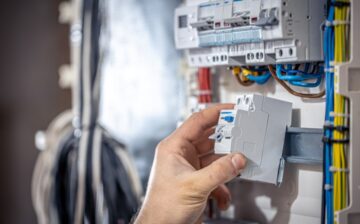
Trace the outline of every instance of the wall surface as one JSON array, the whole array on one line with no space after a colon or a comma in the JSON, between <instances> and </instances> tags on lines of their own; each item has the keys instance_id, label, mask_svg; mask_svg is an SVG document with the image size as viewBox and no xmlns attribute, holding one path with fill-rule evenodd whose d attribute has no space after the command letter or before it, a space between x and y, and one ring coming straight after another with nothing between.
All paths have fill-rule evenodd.
<instances>
[{"instance_id":1,"label":"wall surface","mask_svg":"<svg viewBox=\"0 0 360 224\"><path fill-rule=\"evenodd\" d=\"M26 1L15 0L11 1L3 1L0 10L0 147L0 223L37 223L32 207L31 196L31 180L33 167L38 153L34 146L34 135L37 130L46 128L49 123L56 115L70 106L71 100L70 92L62 90L58 87L58 79L57 70L60 65L68 62L68 28L57 23L59 0L32 0Z\"/></svg>"}]
</instances>

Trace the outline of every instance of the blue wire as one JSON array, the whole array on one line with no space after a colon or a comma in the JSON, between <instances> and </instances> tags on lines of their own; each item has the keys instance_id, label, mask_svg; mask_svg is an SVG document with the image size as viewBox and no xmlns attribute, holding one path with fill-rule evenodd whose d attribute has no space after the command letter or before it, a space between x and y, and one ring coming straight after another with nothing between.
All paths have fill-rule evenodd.
<instances>
[{"instance_id":1,"label":"blue wire","mask_svg":"<svg viewBox=\"0 0 360 224\"><path fill-rule=\"evenodd\" d=\"M326 82L325 81L326 89L326 105L325 120L329 122L333 121L332 117L330 117L330 112L333 111L334 103L334 86L333 73L329 70L331 67L330 63L334 57L334 32L332 27L326 26L324 34L324 47L325 67L327 70L325 74ZM324 174L325 176L325 184L329 186L333 186L333 178L330 168L332 164L332 146L328 144L324 144L325 162L324 160L325 166ZM325 190L326 220L327 224L333 224L334 220L333 203L333 196L332 189L331 188L327 189L323 189ZM334 19L334 10L333 6L330 6L328 18L327 18L331 23ZM331 138L332 134L330 130L326 130L324 134L327 138Z\"/></svg>"},{"instance_id":2,"label":"blue wire","mask_svg":"<svg viewBox=\"0 0 360 224\"><path fill-rule=\"evenodd\" d=\"M321 84L322 78L321 74L308 74L309 69L311 64L307 63L305 65L304 71L298 70L292 70L292 65L287 65L288 69L289 68L291 69L286 71L287 74L294 72L297 76L299 74L297 73L304 74L304 76L299 76L305 80L309 80L311 76L312 77L316 78L316 81L312 83L299 81L292 80L288 80L291 85L302 87L311 88L319 86Z\"/></svg>"},{"instance_id":3,"label":"blue wire","mask_svg":"<svg viewBox=\"0 0 360 224\"><path fill-rule=\"evenodd\" d=\"M253 81L260 85L262 85L266 83L269 79L271 76L270 72L267 72L259 76L249 75L245 76L250 80Z\"/></svg>"},{"instance_id":4,"label":"blue wire","mask_svg":"<svg viewBox=\"0 0 360 224\"><path fill-rule=\"evenodd\" d=\"M302 87L311 88L319 86L321 83L323 75L321 74L309 74L308 72L309 68L309 64L307 62L305 65L304 71L298 70L294 70L292 69L292 65L286 65L288 69L284 69L281 65L276 65L276 71L277 75L280 80L287 81L292 85ZM303 81L313 80L316 79L316 81L314 82L305 82ZM285 71L286 75L281 74Z\"/></svg>"},{"instance_id":5,"label":"blue wire","mask_svg":"<svg viewBox=\"0 0 360 224\"><path fill-rule=\"evenodd\" d=\"M322 78L320 77L318 77L315 82L310 82L294 81L292 80L288 82L292 85L295 86L296 86L308 88L312 88L317 87L321 84Z\"/></svg>"},{"instance_id":6,"label":"blue wire","mask_svg":"<svg viewBox=\"0 0 360 224\"><path fill-rule=\"evenodd\" d=\"M308 73L307 68L305 71L289 69L285 69L281 66L283 65L277 65L276 68L277 68L277 72L280 77L288 76L293 77L291 76L295 76L295 78L303 78L307 79L318 78L318 77L323 75L324 74ZM283 72L287 73L286 75L282 75L281 72Z\"/></svg>"},{"instance_id":7,"label":"blue wire","mask_svg":"<svg viewBox=\"0 0 360 224\"><path fill-rule=\"evenodd\" d=\"M290 69L288 68L289 69L285 69L281 66L283 65L277 65L278 71L285 72L288 74L286 75L295 75L293 76L298 75L304 77L313 77L315 78L323 75L324 74L308 73L309 67L305 65L305 69L304 71L300 70L295 70L290 67Z\"/></svg>"},{"instance_id":8,"label":"blue wire","mask_svg":"<svg viewBox=\"0 0 360 224\"><path fill-rule=\"evenodd\" d=\"M270 78L271 76L271 74L266 66L265 68L263 67L256 68L254 67L248 68L244 67L248 70L252 72L257 72L264 73L258 76L255 76L250 74L246 76L249 80L255 82L260 85L262 85L266 83Z\"/></svg>"}]
</instances>

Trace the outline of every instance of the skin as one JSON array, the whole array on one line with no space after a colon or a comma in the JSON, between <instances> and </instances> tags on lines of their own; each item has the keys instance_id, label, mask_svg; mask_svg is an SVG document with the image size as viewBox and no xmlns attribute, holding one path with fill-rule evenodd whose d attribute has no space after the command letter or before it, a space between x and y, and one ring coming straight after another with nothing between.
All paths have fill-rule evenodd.
<instances>
[{"instance_id":1,"label":"skin","mask_svg":"<svg viewBox=\"0 0 360 224\"><path fill-rule=\"evenodd\" d=\"M215 198L220 209L227 209L231 200L231 196L229 190L224 184L240 174L241 170L246 166L246 159L240 154L231 154L223 156L214 155L213 150L214 142L208 138L213 132L219 116L220 110L233 108L233 104L221 104L194 114L180 127L168 137L159 143L157 147L148 185L148 188L143 205L134 223L139 224L182 224L201 223L204 210L209 197Z\"/></svg>"}]
</instances>

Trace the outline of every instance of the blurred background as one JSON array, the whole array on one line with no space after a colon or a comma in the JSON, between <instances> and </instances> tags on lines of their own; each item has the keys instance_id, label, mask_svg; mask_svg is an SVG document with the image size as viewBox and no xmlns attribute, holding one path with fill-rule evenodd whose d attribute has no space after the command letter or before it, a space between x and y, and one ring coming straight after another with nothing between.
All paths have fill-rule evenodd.
<instances>
[{"instance_id":1,"label":"blurred background","mask_svg":"<svg viewBox=\"0 0 360 224\"><path fill-rule=\"evenodd\" d=\"M59 14L58 9L60 0L37 0L25 1L15 0L2 2L0 9L0 24L1 29L0 54L1 61L0 66L0 134L1 143L0 158L0 223L37 223L31 200L31 177L38 152L34 144L34 136L37 130L45 129L53 118L62 111L71 107L71 90L60 89L58 83L59 78L58 71L60 65L69 63L69 26L59 24L58 19Z\"/></svg>"},{"instance_id":2,"label":"blurred background","mask_svg":"<svg viewBox=\"0 0 360 224\"><path fill-rule=\"evenodd\" d=\"M0 158L0 195L0 223L37 223L31 199L31 181L36 160L40 152L35 146L35 133L40 130L46 130L51 121L60 113L72 107L72 94L70 88L59 88L59 68L63 65L70 64L71 29L69 25L59 23L59 8L60 0L42 0L20 1L4 1L0 9L1 26L0 105L0 138L2 142ZM178 60L179 55L173 45L173 11L180 1L158 1L134 0L132 1L107 1L109 7L106 7L107 20L103 38L106 44L101 46L106 51L102 65L100 111L100 122L115 139L126 144L130 153L136 158L135 164L138 169L144 189L146 184L155 147L160 140L174 129L181 115L179 106L183 103L181 79L177 73L179 65Z\"/></svg>"}]
</instances>

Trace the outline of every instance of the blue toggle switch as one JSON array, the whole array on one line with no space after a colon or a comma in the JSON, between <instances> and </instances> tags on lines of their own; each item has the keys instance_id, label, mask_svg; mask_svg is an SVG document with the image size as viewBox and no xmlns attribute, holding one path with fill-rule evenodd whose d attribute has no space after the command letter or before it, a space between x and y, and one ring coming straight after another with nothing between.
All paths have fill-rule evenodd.
<instances>
[{"instance_id":1,"label":"blue toggle switch","mask_svg":"<svg viewBox=\"0 0 360 224\"><path fill-rule=\"evenodd\" d=\"M224 120L230 123L232 123L234 121L234 117L232 116L227 116L223 117Z\"/></svg>"}]
</instances>

